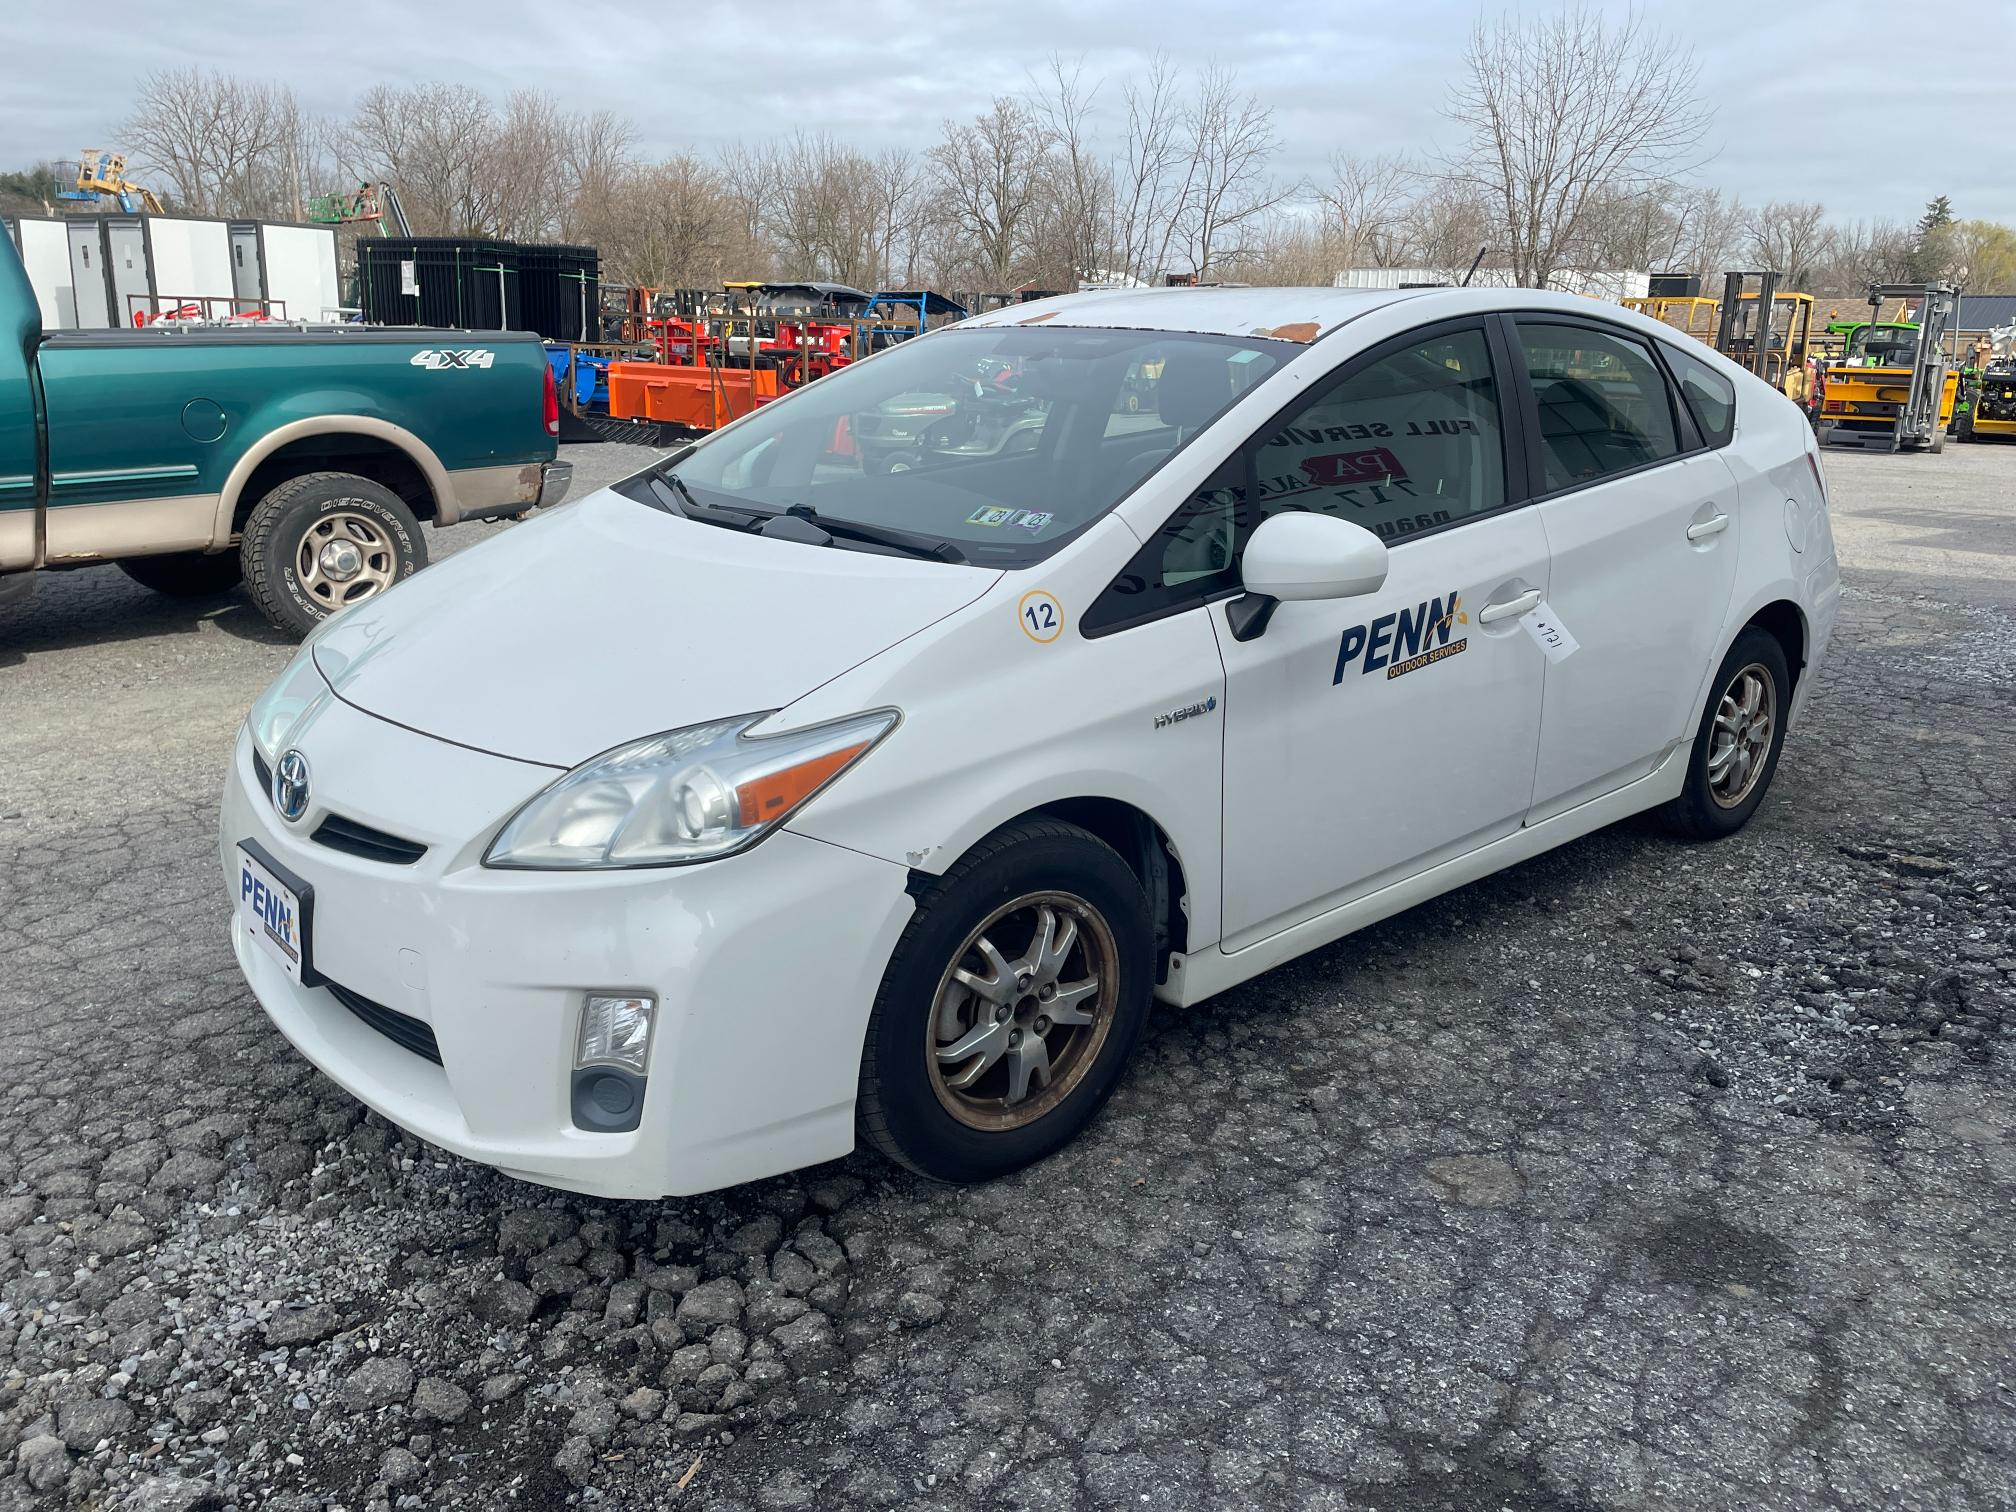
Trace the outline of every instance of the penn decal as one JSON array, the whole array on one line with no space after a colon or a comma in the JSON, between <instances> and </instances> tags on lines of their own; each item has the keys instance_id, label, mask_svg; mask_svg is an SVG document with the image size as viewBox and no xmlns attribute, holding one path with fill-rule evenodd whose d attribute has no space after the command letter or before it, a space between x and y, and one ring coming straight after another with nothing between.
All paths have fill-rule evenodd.
<instances>
[{"instance_id":1,"label":"penn decal","mask_svg":"<svg viewBox=\"0 0 2016 1512\"><path fill-rule=\"evenodd\" d=\"M1443 659L1466 643L1459 641L1441 656L1431 654L1449 647L1455 624L1468 618L1462 611L1459 592L1453 589L1444 597L1437 597L1412 608L1382 615L1367 624L1350 626L1341 633L1332 686L1341 683L1348 667L1357 662L1362 675L1393 665L1402 672Z\"/></svg>"}]
</instances>

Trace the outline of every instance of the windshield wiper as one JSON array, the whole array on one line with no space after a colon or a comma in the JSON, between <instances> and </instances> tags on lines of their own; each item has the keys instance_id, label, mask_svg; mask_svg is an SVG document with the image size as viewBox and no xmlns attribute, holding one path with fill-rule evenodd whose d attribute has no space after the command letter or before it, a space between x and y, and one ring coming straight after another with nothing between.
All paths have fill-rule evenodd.
<instances>
[{"instance_id":1,"label":"windshield wiper","mask_svg":"<svg viewBox=\"0 0 2016 1512\"><path fill-rule=\"evenodd\" d=\"M968 557L953 543L928 534L823 515L807 504L793 504L779 514L772 514L765 517L771 519L783 517L801 520L826 532L829 536L886 546L908 555L958 564L968 564Z\"/></svg>"},{"instance_id":2,"label":"windshield wiper","mask_svg":"<svg viewBox=\"0 0 2016 1512\"><path fill-rule=\"evenodd\" d=\"M703 503L676 472L667 471L651 475L650 482L676 494L680 502L675 505L675 511L687 518L747 531L769 516L759 511L741 510Z\"/></svg>"}]
</instances>

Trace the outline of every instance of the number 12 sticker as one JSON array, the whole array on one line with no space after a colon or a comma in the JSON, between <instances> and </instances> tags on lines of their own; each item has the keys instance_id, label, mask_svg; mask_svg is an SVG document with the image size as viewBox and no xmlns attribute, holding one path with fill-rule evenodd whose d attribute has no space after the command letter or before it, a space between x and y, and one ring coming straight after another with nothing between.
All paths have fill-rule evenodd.
<instances>
[{"instance_id":1,"label":"number 12 sticker","mask_svg":"<svg viewBox=\"0 0 2016 1512\"><path fill-rule=\"evenodd\" d=\"M1064 616L1061 606L1053 596L1043 590L1033 590L1022 596L1018 608L1020 626L1025 634L1038 643L1047 644L1056 640L1063 630Z\"/></svg>"}]
</instances>

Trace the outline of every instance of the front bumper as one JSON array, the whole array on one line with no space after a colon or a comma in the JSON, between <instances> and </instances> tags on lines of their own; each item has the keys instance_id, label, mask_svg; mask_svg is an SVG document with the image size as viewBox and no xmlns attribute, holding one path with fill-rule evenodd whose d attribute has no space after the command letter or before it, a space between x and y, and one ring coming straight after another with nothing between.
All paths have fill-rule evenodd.
<instances>
[{"instance_id":1,"label":"front bumper","mask_svg":"<svg viewBox=\"0 0 2016 1512\"><path fill-rule=\"evenodd\" d=\"M436 1145L534 1182L606 1197L684 1196L842 1156L853 1146L853 1108L867 1012L911 906L901 867L785 831L740 856L689 868L586 874L483 870L479 855L498 822L553 776L553 770L452 747L334 702L297 741L315 775L310 810L296 825L280 820L254 772L250 739L241 731L223 799L218 848L228 891L237 877L236 845L249 837L314 889L310 963L333 986L427 1026L439 1048L439 1065L341 1002L331 986L298 987L232 917L233 950L255 996L283 1034L316 1066L386 1118ZM569 1104L573 1043L584 991L649 991L658 1001L642 1117L634 1132L596 1133L574 1128ZM331 812L429 845L410 867L361 858L309 838Z\"/></svg>"}]
</instances>

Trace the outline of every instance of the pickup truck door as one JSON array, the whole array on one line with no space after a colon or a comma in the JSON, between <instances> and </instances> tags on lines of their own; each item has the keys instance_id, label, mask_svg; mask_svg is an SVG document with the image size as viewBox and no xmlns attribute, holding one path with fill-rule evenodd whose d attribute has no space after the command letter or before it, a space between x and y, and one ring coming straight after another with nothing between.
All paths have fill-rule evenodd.
<instances>
[{"instance_id":1,"label":"pickup truck door","mask_svg":"<svg viewBox=\"0 0 2016 1512\"><path fill-rule=\"evenodd\" d=\"M27 276L10 242L0 236L0 572L36 566L38 543L39 470L39 404L33 380L33 365L41 331L39 309Z\"/></svg>"}]
</instances>

